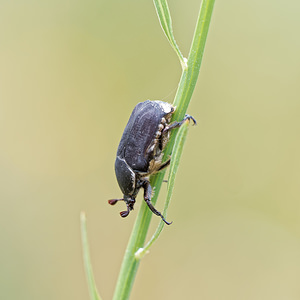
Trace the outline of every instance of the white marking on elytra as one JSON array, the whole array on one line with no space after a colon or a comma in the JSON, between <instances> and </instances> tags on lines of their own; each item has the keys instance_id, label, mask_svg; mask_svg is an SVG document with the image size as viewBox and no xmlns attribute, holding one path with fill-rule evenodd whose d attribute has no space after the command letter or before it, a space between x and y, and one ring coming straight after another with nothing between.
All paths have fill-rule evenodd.
<instances>
[{"instance_id":1,"label":"white marking on elytra","mask_svg":"<svg viewBox=\"0 0 300 300\"><path fill-rule=\"evenodd\" d=\"M158 103L164 112L167 114L172 113L170 112L174 111L174 107L169 103L157 100L153 101L157 103Z\"/></svg>"}]
</instances>

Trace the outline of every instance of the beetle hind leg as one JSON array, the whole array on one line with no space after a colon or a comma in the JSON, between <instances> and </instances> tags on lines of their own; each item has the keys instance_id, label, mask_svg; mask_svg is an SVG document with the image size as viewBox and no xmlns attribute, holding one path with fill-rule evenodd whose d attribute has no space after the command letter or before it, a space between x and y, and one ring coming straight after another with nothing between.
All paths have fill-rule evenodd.
<instances>
[{"instance_id":1,"label":"beetle hind leg","mask_svg":"<svg viewBox=\"0 0 300 300\"><path fill-rule=\"evenodd\" d=\"M152 170L150 174L154 174L161 171L162 170L166 168L170 165L171 158L168 159L168 160L162 163L160 162L155 162L155 160L152 160L149 165L150 165L149 168L150 169Z\"/></svg>"},{"instance_id":2,"label":"beetle hind leg","mask_svg":"<svg viewBox=\"0 0 300 300\"><path fill-rule=\"evenodd\" d=\"M171 159L169 158L168 160L161 164L158 168L157 172L158 172L169 166L170 164Z\"/></svg>"}]
</instances>

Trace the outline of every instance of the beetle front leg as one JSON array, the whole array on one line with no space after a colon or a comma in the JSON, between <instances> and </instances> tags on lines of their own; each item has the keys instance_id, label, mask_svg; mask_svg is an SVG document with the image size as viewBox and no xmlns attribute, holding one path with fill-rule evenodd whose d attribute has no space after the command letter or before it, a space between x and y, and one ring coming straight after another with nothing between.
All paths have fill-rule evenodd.
<instances>
[{"instance_id":1,"label":"beetle front leg","mask_svg":"<svg viewBox=\"0 0 300 300\"><path fill-rule=\"evenodd\" d=\"M144 192L144 199L147 204L149 208L155 215L160 216L163 221L168 225L172 224L172 222L167 222L164 217L161 213L157 211L151 202L151 198L152 190L150 183L148 180L145 180L143 184Z\"/></svg>"},{"instance_id":2,"label":"beetle front leg","mask_svg":"<svg viewBox=\"0 0 300 300\"><path fill-rule=\"evenodd\" d=\"M163 129L163 133L164 133L171 130L172 129L180 127L186 120L191 120L193 121L193 125L197 125L197 123L195 119L191 116L187 114L186 114L183 120L179 122L176 121L167 126Z\"/></svg>"}]
</instances>

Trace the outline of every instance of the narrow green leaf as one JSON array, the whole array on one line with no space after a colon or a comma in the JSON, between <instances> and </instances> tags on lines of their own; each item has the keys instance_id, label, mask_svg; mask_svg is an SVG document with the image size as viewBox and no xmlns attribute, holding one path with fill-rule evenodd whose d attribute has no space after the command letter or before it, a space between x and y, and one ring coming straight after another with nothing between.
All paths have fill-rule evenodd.
<instances>
[{"instance_id":1,"label":"narrow green leaf","mask_svg":"<svg viewBox=\"0 0 300 300\"><path fill-rule=\"evenodd\" d=\"M84 212L81 212L80 216L81 232L83 255L84 264L86 275L88 286L90 298L92 300L101 300L101 297L100 297L96 287L93 273L90 258L88 241L86 225L86 217Z\"/></svg>"},{"instance_id":2,"label":"narrow green leaf","mask_svg":"<svg viewBox=\"0 0 300 300\"><path fill-rule=\"evenodd\" d=\"M173 33L172 25L172 21L170 13L167 2L166 0L153 0L159 20L162 28L170 44L176 53L180 61L182 68L185 69L187 65L186 62L187 60L183 56L175 40Z\"/></svg>"},{"instance_id":3,"label":"narrow green leaf","mask_svg":"<svg viewBox=\"0 0 300 300\"><path fill-rule=\"evenodd\" d=\"M174 147L172 155L169 174L168 181L168 186L166 199L163 214L166 219L167 215L167 211L169 206L173 191L174 187L176 174L179 166L179 162L181 157L188 130L189 121L187 120L179 129L175 140ZM162 220L161 220L154 234L150 240L145 247L141 248L134 254L137 259L141 259L149 250L151 246L158 238L165 224Z\"/></svg>"}]
</instances>

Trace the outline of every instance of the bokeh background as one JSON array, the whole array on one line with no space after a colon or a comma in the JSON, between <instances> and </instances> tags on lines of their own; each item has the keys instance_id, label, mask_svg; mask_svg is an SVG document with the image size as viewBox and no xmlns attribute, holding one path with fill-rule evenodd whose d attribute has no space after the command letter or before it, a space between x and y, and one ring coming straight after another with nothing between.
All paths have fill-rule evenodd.
<instances>
[{"instance_id":1,"label":"bokeh background","mask_svg":"<svg viewBox=\"0 0 300 300\"><path fill-rule=\"evenodd\" d=\"M129 0L125 1L82 0L66 1L1 1L0 6L0 215L0 277L0 299L89 299L82 261L79 221L79 211L86 211L91 254L97 284L103 299L111 299L123 255L142 197L138 198L136 209L127 219L120 219L119 212L124 205L108 206L107 199L121 197L114 173L114 162L117 146L128 117L136 103L148 99L162 99L172 103L181 70L177 58L160 29L152 1ZM141 263L132 293L132 299L289 300L300 299L300 207L299 203L300 159L300 93L299 82L300 76L299 1L293 0L285 4L279 0L217 1L215 6L198 83L188 112L198 120L198 126L190 128L168 217L175 222L165 229L158 241ZM169 4L173 19L174 33L182 52L187 56L200 4L199 0L171 0ZM157 204L157 209L162 209L166 185ZM150 233L154 231L159 219L154 217Z\"/></svg>"}]
</instances>

